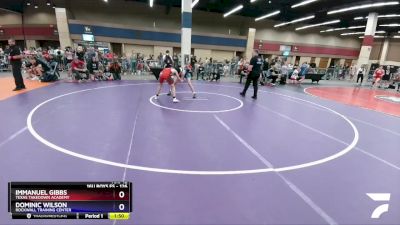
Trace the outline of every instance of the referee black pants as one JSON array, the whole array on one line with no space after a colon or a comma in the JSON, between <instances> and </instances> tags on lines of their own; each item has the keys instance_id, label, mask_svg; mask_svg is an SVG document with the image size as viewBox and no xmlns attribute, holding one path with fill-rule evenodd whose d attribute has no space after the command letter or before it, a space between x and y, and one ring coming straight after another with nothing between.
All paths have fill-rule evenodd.
<instances>
[{"instance_id":1,"label":"referee black pants","mask_svg":"<svg viewBox=\"0 0 400 225\"><path fill-rule=\"evenodd\" d=\"M361 84L363 82L364 76L363 74L358 74L357 79L357 84L360 78L361 80Z\"/></svg>"},{"instance_id":2,"label":"referee black pants","mask_svg":"<svg viewBox=\"0 0 400 225\"><path fill-rule=\"evenodd\" d=\"M12 71L15 82L16 88L25 88L21 71L21 67L22 65L21 63L17 63L13 62L12 65Z\"/></svg>"},{"instance_id":3,"label":"referee black pants","mask_svg":"<svg viewBox=\"0 0 400 225\"><path fill-rule=\"evenodd\" d=\"M252 96L257 97L258 87L259 75L253 75L249 74L246 81L245 86L245 87L242 93L245 94L246 94L247 91L251 83L252 82L253 82L254 94L254 95Z\"/></svg>"}]
</instances>

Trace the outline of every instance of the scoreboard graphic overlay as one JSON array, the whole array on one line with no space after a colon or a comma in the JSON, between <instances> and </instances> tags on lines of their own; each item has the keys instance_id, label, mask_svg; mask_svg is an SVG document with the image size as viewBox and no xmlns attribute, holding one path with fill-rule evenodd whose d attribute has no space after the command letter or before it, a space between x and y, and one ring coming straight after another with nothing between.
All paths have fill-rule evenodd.
<instances>
[{"instance_id":1,"label":"scoreboard graphic overlay","mask_svg":"<svg viewBox=\"0 0 400 225\"><path fill-rule=\"evenodd\" d=\"M101 219L124 220L129 219L132 208L132 182L49 182L9 182L8 192L9 202L8 209L13 219Z\"/></svg>"}]
</instances>

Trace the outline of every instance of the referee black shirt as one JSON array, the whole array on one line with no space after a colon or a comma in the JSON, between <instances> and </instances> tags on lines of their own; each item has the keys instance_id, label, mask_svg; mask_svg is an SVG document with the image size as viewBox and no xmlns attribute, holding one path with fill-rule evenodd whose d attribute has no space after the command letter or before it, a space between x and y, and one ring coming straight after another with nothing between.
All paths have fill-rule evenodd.
<instances>
[{"instance_id":1,"label":"referee black shirt","mask_svg":"<svg viewBox=\"0 0 400 225\"><path fill-rule=\"evenodd\" d=\"M261 57L258 55L256 55L252 57L250 61L250 65L253 65L252 70L250 74L252 76L259 76L261 74L262 70L263 61Z\"/></svg>"},{"instance_id":2,"label":"referee black shirt","mask_svg":"<svg viewBox=\"0 0 400 225\"><path fill-rule=\"evenodd\" d=\"M12 45L14 46L10 46L10 50L9 55L12 56L17 56L22 55L22 51L21 50L17 45ZM21 59L11 59L10 62L13 65L21 65L22 63Z\"/></svg>"}]
</instances>

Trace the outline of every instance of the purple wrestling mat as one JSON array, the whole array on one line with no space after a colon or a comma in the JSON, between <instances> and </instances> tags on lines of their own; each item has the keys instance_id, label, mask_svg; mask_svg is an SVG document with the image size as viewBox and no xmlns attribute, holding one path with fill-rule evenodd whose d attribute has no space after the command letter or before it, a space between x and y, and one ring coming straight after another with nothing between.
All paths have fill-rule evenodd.
<instances>
[{"instance_id":1,"label":"purple wrestling mat","mask_svg":"<svg viewBox=\"0 0 400 225\"><path fill-rule=\"evenodd\" d=\"M58 83L10 98L0 102L0 154L0 225L35 224L361 224L400 224L400 118L309 96L300 91L282 88L260 88L259 99L255 101L250 98L252 89L244 99L239 94L243 86L230 83L215 84L194 82L199 97L193 100L186 84L179 84L177 97L182 101L177 104L172 103L171 98L163 93L157 101L153 96L157 86L155 82L146 83L121 81L111 83ZM133 181L133 211L129 221L100 221L12 220L7 211L7 181ZM366 193L377 193L390 194L390 201L374 201ZM382 204L388 204L388 211L376 218L371 218L373 211Z\"/></svg>"}]
</instances>

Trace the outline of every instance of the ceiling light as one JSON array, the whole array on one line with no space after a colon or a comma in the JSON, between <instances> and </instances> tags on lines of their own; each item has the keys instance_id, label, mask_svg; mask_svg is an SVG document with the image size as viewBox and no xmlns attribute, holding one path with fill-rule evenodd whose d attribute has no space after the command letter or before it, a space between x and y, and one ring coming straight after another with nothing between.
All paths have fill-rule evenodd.
<instances>
[{"instance_id":1,"label":"ceiling light","mask_svg":"<svg viewBox=\"0 0 400 225\"><path fill-rule=\"evenodd\" d=\"M340 35L344 36L353 35L365 34L365 32L354 32L352 33L343 33ZM376 31L375 34L380 34L387 33L385 31Z\"/></svg>"},{"instance_id":2,"label":"ceiling light","mask_svg":"<svg viewBox=\"0 0 400 225\"><path fill-rule=\"evenodd\" d=\"M49 0L47 0L46 3L47 6L51 6L51 4Z\"/></svg>"},{"instance_id":3,"label":"ceiling light","mask_svg":"<svg viewBox=\"0 0 400 225\"><path fill-rule=\"evenodd\" d=\"M153 8L154 0L149 0L149 4L151 8L152 6Z\"/></svg>"},{"instance_id":4,"label":"ceiling light","mask_svg":"<svg viewBox=\"0 0 400 225\"><path fill-rule=\"evenodd\" d=\"M400 38L400 36L393 36L393 38Z\"/></svg>"},{"instance_id":5,"label":"ceiling light","mask_svg":"<svg viewBox=\"0 0 400 225\"><path fill-rule=\"evenodd\" d=\"M253 3L257 1L258 0L250 0L251 3Z\"/></svg>"},{"instance_id":6,"label":"ceiling light","mask_svg":"<svg viewBox=\"0 0 400 225\"><path fill-rule=\"evenodd\" d=\"M270 17L271 17L280 13L279 9L278 11L273 12L257 18L254 20L257 21Z\"/></svg>"},{"instance_id":7,"label":"ceiling light","mask_svg":"<svg viewBox=\"0 0 400 225\"><path fill-rule=\"evenodd\" d=\"M374 38L385 38L385 36L374 36ZM358 37L361 39L362 39L365 37L363 36Z\"/></svg>"},{"instance_id":8,"label":"ceiling light","mask_svg":"<svg viewBox=\"0 0 400 225\"><path fill-rule=\"evenodd\" d=\"M104 2L108 2L108 0L103 0Z\"/></svg>"},{"instance_id":9,"label":"ceiling light","mask_svg":"<svg viewBox=\"0 0 400 225\"><path fill-rule=\"evenodd\" d=\"M52 7L54 10L56 7L56 5L54 3Z\"/></svg>"},{"instance_id":10,"label":"ceiling light","mask_svg":"<svg viewBox=\"0 0 400 225\"><path fill-rule=\"evenodd\" d=\"M26 5L29 6L31 5L31 2L29 1L27 1Z\"/></svg>"},{"instance_id":11,"label":"ceiling light","mask_svg":"<svg viewBox=\"0 0 400 225\"><path fill-rule=\"evenodd\" d=\"M279 27L284 26L290 24L292 24L303 21L315 18L315 17L313 14L312 16L308 16L308 17L301 18L287 22L286 22L279 24L273 26L275 27Z\"/></svg>"},{"instance_id":12,"label":"ceiling light","mask_svg":"<svg viewBox=\"0 0 400 225\"><path fill-rule=\"evenodd\" d=\"M304 1L303 1L297 4L291 6L291 8L295 8L301 6L309 4L313 2L317 1L319 0L306 0Z\"/></svg>"},{"instance_id":13,"label":"ceiling light","mask_svg":"<svg viewBox=\"0 0 400 225\"><path fill-rule=\"evenodd\" d=\"M194 8L199 1L200 0L194 0L191 5L191 8Z\"/></svg>"},{"instance_id":14,"label":"ceiling light","mask_svg":"<svg viewBox=\"0 0 400 225\"><path fill-rule=\"evenodd\" d=\"M327 25L331 24L340 23L340 20L332 20L334 21L330 21L322 23L310 25L305 26L297 28L295 29L297 30L301 30L310 28L315 27Z\"/></svg>"},{"instance_id":15,"label":"ceiling light","mask_svg":"<svg viewBox=\"0 0 400 225\"><path fill-rule=\"evenodd\" d=\"M34 6L35 9L38 9L38 5L36 3Z\"/></svg>"},{"instance_id":16,"label":"ceiling light","mask_svg":"<svg viewBox=\"0 0 400 225\"><path fill-rule=\"evenodd\" d=\"M328 32L336 31L348 29L349 28L333 28L331 29L320 31L321 33Z\"/></svg>"},{"instance_id":17,"label":"ceiling light","mask_svg":"<svg viewBox=\"0 0 400 225\"><path fill-rule=\"evenodd\" d=\"M366 28L366 26L350 26L352 27L348 27L348 29L353 29Z\"/></svg>"},{"instance_id":18,"label":"ceiling light","mask_svg":"<svg viewBox=\"0 0 400 225\"><path fill-rule=\"evenodd\" d=\"M386 15L378 15L378 18L391 18L400 17L400 14L390 14ZM368 17L355 17L354 20L359 20L368 19Z\"/></svg>"},{"instance_id":19,"label":"ceiling light","mask_svg":"<svg viewBox=\"0 0 400 225\"><path fill-rule=\"evenodd\" d=\"M355 32L351 33L343 33L339 35L344 36L355 35L363 34L366 32Z\"/></svg>"},{"instance_id":20,"label":"ceiling light","mask_svg":"<svg viewBox=\"0 0 400 225\"><path fill-rule=\"evenodd\" d=\"M226 17L242 9L243 7L243 5L240 5L236 7L230 11L224 14L223 17Z\"/></svg>"},{"instance_id":21,"label":"ceiling light","mask_svg":"<svg viewBox=\"0 0 400 225\"><path fill-rule=\"evenodd\" d=\"M382 24L378 26L385 27L399 27L400 25L400 24Z\"/></svg>"},{"instance_id":22,"label":"ceiling light","mask_svg":"<svg viewBox=\"0 0 400 225\"><path fill-rule=\"evenodd\" d=\"M336 10L330 11L326 14L332 14L340 13L344 12L357 10L369 8L378 7L393 5L397 5L400 3L397 1L393 1L389 2L383 2L377 3L367 4L356 6L344 8Z\"/></svg>"},{"instance_id":23,"label":"ceiling light","mask_svg":"<svg viewBox=\"0 0 400 225\"><path fill-rule=\"evenodd\" d=\"M390 14L386 15L378 15L378 18L387 18L400 17L400 14Z\"/></svg>"}]
</instances>

